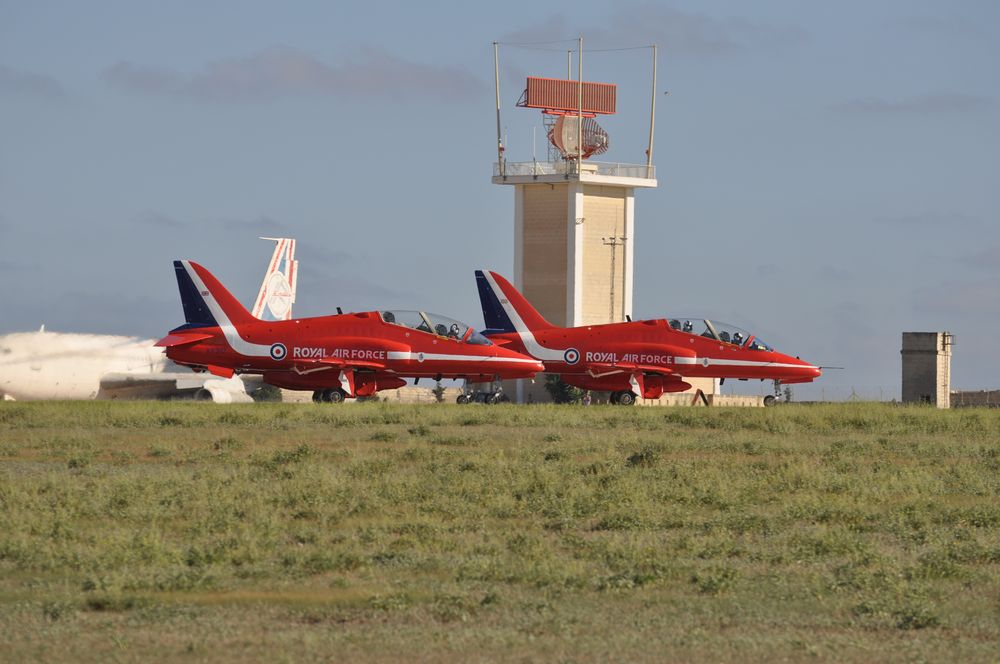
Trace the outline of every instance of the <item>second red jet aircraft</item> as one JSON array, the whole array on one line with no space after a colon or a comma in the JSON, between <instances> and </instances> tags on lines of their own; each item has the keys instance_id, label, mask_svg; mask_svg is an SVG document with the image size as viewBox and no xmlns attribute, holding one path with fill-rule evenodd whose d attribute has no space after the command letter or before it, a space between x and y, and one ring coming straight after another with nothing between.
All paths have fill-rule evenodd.
<instances>
[{"instance_id":1,"label":"second red jet aircraft","mask_svg":"<svg viewBox=\"0 0 1000 664\"><path fill-rule=\"evenodd\" d=\"M810 382L821 375L820 368L794 357L779 353L758 338L742 329L711 320L691 318L661 319L566 328L552 325L541 316L514 286L496 272L475 271L486 327L485 334L498 343L544 362L546 373L558 374L565 383L584 389L611 392L612 403L632 405L638 397L656 399L666 392L680 392L691 388L684 377L698 377L778 380L783 383Z\"/></svg>"}]
</instances>

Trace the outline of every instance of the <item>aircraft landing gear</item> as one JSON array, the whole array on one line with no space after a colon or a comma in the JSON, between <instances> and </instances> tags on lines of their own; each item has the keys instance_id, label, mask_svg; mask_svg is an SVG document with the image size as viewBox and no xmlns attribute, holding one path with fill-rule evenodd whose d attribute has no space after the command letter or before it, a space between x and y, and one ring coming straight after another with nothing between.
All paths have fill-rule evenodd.
<instances>
[{"instance_id":1,"label":"aircraft landing gear","mask_svg":"<svg viewBox=\"0 0 1000 664\"><path fill-rule=\"evenodd\" d=\"M463 392L456 400L458 404L478 403L491 404L505 403L510 401L509 397L503 393L502 386L500 381L494 381L488 390L476 390L468 392Z\"/></svg>"},{"instance_id":2,"label":"aircraft landing gear","mask_svg":"<svg viewBox=\"0 0 1000 664\"><path fill-rule=\"evenodd\" d=\"M636 395L629 391L612 392L609 399L611 404L619 405L630 406L635 404L636 399Z\"/></svg>"},{"instance_id":3,"label":"aircraft landing gear","mask_svg":"<svg viewBox=\"0 0 1000 664\"><path fill-rule=\"evenodd\" d=\"M312 397L313 402L318 403L342 403L346 397L346 393L341 388L331 388L329 389L314 391Z\"/></svg>"},{"instance_id":4,"label":"aircraft landing gear","mask_svg":"<svg viewBox=\"0 0 1000 664\"><path fill-rule=\"evenodd\" d=\"M763 405L766 407L774 406L778 402L782 395L780 380L773 380L774 387L774 391L773 395L766 395L763 400Z\"/></svg>"}]
</instances>

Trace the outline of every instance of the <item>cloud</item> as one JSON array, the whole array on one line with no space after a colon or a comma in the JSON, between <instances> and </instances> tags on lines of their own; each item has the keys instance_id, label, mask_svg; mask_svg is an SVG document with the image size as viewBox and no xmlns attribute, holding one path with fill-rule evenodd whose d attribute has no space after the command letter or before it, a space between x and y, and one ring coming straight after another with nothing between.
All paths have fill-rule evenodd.
<instances>
[{"instance_id":1,"label":"cloud","mask_svg":"<svg viewBox=\"0 0 1000 664\"><path fill-rule=\"evenodd\" d=\"M228 231L235 231L243 233L253 233L257 232L278 233L282 232L288 226L265 215L262 215L258 217L250 219L230 218L219 221L218 224L224 229Z\"/></svg>"},{"instance_id":2,"label":"cloud","mask_svg":"<svg viewBox=\"0 0 1000 664\"><path fill-rule=\"evenodd\" d=\"M177 220L164 214L152 211L146 211L137 216L135 222L140 225L158 228L167 230L170 229L181 229L187 227L185 223Z\"/></svg>"},{"instance_id":3,"label":"cloud","mask_svg":"<svg viewBox=\"0 0 1000 664\"><path fill-rule=\"evenodd\" d=\"M550 43L557 40L566 40L565 48L568 50L576 45L571 37L572 32L564 14L552 14L540 21L507 33L503 37L502 42L511 44L537 45L556 49L561 45Z\"/></svg>"},{"instance_id":4,"label":"cloud","mask_svg":"<svg viewBox=\"0 0 1000 664\"><path fill-rule=\"evenodd\" d=\"M358 265L370 265L371 258L344 251L330 250L313 242L307 242L299 241L296 247L296 257L300 262L300 273L309 272L309 276L318 281L329 279L337 270L347 267L352 269Z\"/></svg>"},{"instance_id":5,"label":"cloud","mask_svg":"<svg viewBox=\"0 0 1000 664\"><path fill-rule=\"evenodd\" d=\"M973 253L961 257L961 262L967 265L992 269L1000 269L1000 245L995 245Z\"/></svg>"},{"instance_id":6,"label":"cloud","mask_svg":"<svg viewBox=\"0 0 1000 664\"><path fill-rule=\"evenodd\" d=\"M925 16L921 17L906 17L884 22L885 27L918 33L922 35L953 37L962 39L975 38L989 38L989 32L976 24L956 17L936 17Z\"/></svg>"},{"instance_id":7,"label":"cloud","mask_svg":"<svg viewBox=\"0 0 1000 664\"><path fill-rule=\"evenodd\" d=\"M140 295L83 292L71 289L58 294L51 299L23 298L10 303L1 324L7 330L32 330L44 323L49 330L67 332L125 335L148 337L160 334L174 326L181 320L181 308L176 295L160 297L148 293Z\"/></svg>"},{"instance_id":8,"label":"cloud","mask_svg":"<svg viewBox=\"0 0 1000 664\"><path fill-rule=\"evenodd\" d=\"M798 29L765 24L734 17L719 18L700 13L690 13L654 4L618 6L611 16L607 30L603 36L597 30L597 35L611 42L610 47L635 44L659 44L668 54L692 57L712 57L789 44L804 40L805 34Z\"/></svg>"},{"instance_id":9,"label":"cloud","mask_svg":"<svg viewBox=\"0 0 1000 664\"><path fill-rule=\"evenodd\" d=\"M1000 279L952 280L937 287L929 288L917 292L913 304L914 311L924 316L932 316L946 329L960 330L960 323L969 324L969 320L953 320L961 317L993 323L1000 308Z\"/></svg>"},{"instance_id":10,"label":"cloud","mask_svg":"<svg viewBox=\"0 0 1000 664\"><path fill-rule=\"evenodd\" d=\"M341 98L384 99L432 99L459 100L474 97L484 89L484 84L465 68L412 62L375 48L362 48L356 56L338 64L329 64L300 51L285 47L273 47L245 57L210 62L193 74L184 74L165 68L120 62L104 71L104 79L111 85L131 93L160 95L218 102L253 102L300 96L328 96Z\"/></svg>"},{"instance_id":11,"label":"cloud","mask_svg":"<svg viewBox=\"0 0 1000 664\"><path fill-rule=\"evenodd\" d=\"M14 273L38 270L41 266L37 263L26 263L14 260L0 259L0 274L5 273Z\"/></svg>"},{"instance_id":12,"label":"cloud","mask_svg":"<svg viewBox=\"0 0 1000 664\"><path fill-rule=\"evenodd\" d=\"M825 282L841 282L849 280L852 275L850 271L846 269L827 264L822 266L819 270L819 277Z\"/></svg>"},{"instance_id":13,"label":"cloud","mask_svg":"<svg viewBox=\"0 0 1000 664\"><path fill-rule=\"evenodd\" d=\"M804 41L805 35L800 29L765 24L738 18L720 18L701 13L693 13L655 4L627 4L616 6L598 25L570 27L565 14L555 14L535 24L507 34L504 41L514 43L548 42L582 34L585 38L584 49L616 48L657 44L667 55L697 58L717 57ZM568 39L564 48L571 49L575 46L572 39ZM559 45L549 45L545 48L557 48Z\"/></svg>"},{"instance_id":14,"label":"cloud","mask_svg":"<svg viewBox=\"0 0 1000 664\"><path fill-rule=\"evenodd\" d=\"M63 87L53 78L43 75L26 72L19 72L0 64L0 96L11 96L44 100L57 100L65 97L66 93Z\"/></svg>"},{"instance_id":15,"label":"cloud","mask_svg":"<svg viewBox=\"0 0 1000 664\"><path fill-rule=\"evenodd\" d=\"M835 110L848 113L897 114L966 113L996 108L996 100L991 97L952 93L936 93L913 98L892 100L878 97L869 97L850 100L834 106Z\"/></svg>"},{"instance_id":16,"label":"cloud","mask_svg":"<svg viewBox=\"0 0 1000 664\"><path fill-rule=\"evenodd\" d=\"M755 270L756 276L764 278L773 277L783 272L780 266L773 264L764 264L756 266Z\"/></svg>"},{"instance_id":17,"label":"cloud","mask_svg":"<svg viewBox=\"0 0 1000 664\"><path fill-rule=\"evenodd\" d=\"M879 224L911 229L916 228L936 229L941 230L958 226L964 228L973 228L982 226L982 219L962 213L924 212L897 216L876 218L875 222Z\"/></svg>"}]
</instances>

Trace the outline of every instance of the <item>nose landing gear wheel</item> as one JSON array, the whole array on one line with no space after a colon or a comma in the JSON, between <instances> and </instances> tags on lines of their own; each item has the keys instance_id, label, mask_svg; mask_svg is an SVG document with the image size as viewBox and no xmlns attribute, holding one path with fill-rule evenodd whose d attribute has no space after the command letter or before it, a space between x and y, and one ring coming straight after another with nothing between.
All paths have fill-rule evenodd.
<instances>
[{"instance_id":1,"label":"nose landing gear wheel","mask_svg":"<svg viewBox=\"0 0 1000 664\"><path fill-rule=\"evenodd\" d=\"M469 398L467 395L463 394L457 397L456 402L459 404L465 404L469 403Z\"/></svg>"}]
</instances>

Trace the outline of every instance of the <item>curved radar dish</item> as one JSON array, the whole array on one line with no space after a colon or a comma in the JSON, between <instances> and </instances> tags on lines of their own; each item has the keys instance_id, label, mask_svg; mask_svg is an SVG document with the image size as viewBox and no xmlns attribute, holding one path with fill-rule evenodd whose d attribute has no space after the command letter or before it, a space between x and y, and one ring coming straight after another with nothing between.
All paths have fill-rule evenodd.
<instances>
[{"instance_id":1,"label":"curved radar dish","mask_svg":"<svg viewBox=\"0 0 1000 664\"><path fill-rule=\"evenodd\" d=\"M567 160L575 159L579 156L584 159L605 153L609 147L609 138L607 132L591 117L582 117L582 154L578 142L581 133L579 126L581 118L575 115L560 115L548 133L548 138L553 145L560 150L563 158Z\"/></svg>"}]
</instances>

